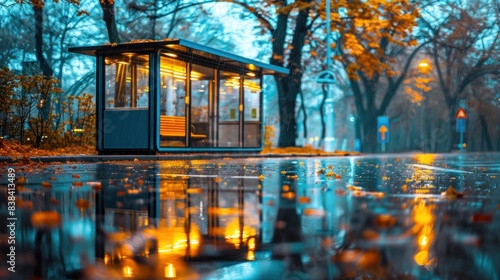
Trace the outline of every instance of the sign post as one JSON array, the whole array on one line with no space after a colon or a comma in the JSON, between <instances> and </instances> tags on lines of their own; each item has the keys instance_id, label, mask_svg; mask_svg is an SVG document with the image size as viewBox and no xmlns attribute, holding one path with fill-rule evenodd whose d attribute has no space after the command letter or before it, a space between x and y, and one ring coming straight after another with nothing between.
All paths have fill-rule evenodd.
<instances>
[{"instance_id":1,"label":"sign post","mask_svg":"<svg viewBox=\"0 0 500 280\"><path fill-rule=\"evenodd\" d=\"M459 147L458 147L461 151L464 147L463 138L464 134L466 131L466 123L467 115L464 109L460 107L456 114L456 130L459 134L460 132L460 140Z\"/></svg>"},{"instance_id":2,"label":"sign post","mask_svg":"<svg viewBox=\"0 0 500 280\"><path fill-rule=\"evenodd\" d=\"M377 142L381 144L382 152L385 152L385 144L389 142L389 118L386 116L379 116L377 119Z\"/></svg>"}]
</instances>

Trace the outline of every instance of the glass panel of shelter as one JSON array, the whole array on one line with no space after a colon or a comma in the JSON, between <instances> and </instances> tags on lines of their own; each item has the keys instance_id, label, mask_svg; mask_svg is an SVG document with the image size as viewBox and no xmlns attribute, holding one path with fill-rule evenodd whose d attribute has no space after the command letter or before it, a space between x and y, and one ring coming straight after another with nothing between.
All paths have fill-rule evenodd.
<instances>
[{"instance_id":1,"label":"glass panel of shelter","mask_svg":"<svg viewBox=\"0 0 500 280\"><path fill-rule=\"evenodd\" d=\"M128 54L112 55L105 57L105 109L141 108L147 109L149 96L149 55L130 53Z\"/></svg>"},{"instance_id":2,"label":"glass panel of shelter","mask_svg":"<svg viewBox=\"0 0 500 280\"><path fill-rule=\"evenodd\" d=\"M186 80L187 64L186 62L168 57L170 53L165 53L160 58L160 87L159 91L160 99L160 146L165 147L186 147Z\"/></svg>"},{"instance_id":3,"label":"glass panel of shelter","mask_svg":"<svg viewBox=\"0 0 500 280\"><path fill-rule=\"evenodd\" d=\"M187 95L186 79L187 63L168 53L162 53L160 59L160 147L260 147L261 139L260 108L261 96L260 78L251 73L244 77L235 72L225 71L192 63L190 75L190 94ZM189 145L186 141L186 112L189 112L190 128ZM244 133L242 133L242 117L245 121ZM243 90L240 90L243 77Z\"/></svg>"},{"instance_id":4,"label":"glass panel of shelter","mask_svg":"<svg viewBox=\"0 0 500 280\"><path fill-rule=\"evenodd\" d=\"M240 102L240 75L233 72L223 71L219 71L219 89L218 108L219 112L218 129L218 147L241 147L240 130L240 110L242 106Z\"/></svg>"},{"instance_id":5,"label":"glass panel of shelter","mask_svg":"<svg viewBox=\"0 0 500 280\"><path fill-rule=\"evenodd\" d=\"M244 147L261 147L262 133L260 118L261 110L260 112L261 104L261 91L260 78L256 78L256 75L253 73L247 73L244 79L243 84L244 107L244 111L243 115L244 119L244 128L243 141Z\"/></svg>"},{"instance_id":6,"label":"glass panel of shelter","mask_svg":"<svg viewBox=\"0 0 500 280\"><path fill-rule=\"evenodd\" d=\"M214 99L215 69L195 64L192 64L190 76L191 88L191 93L190 97L191 101L191 113L190 117L191 121L191 127L190 144L194 147L213 147L215 143L213 135L214 135L215 123L214 124L215 115L214 106L213 108Z\"/></svg>"}]
</instances>

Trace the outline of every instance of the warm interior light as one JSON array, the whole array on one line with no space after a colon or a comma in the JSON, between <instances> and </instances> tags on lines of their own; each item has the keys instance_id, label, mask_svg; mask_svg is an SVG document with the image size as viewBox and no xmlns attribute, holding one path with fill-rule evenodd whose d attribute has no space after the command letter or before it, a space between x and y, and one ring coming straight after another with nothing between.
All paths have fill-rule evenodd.
<instances>
[{"instance_id":1,"label":"warm interior light","mask_svg":"<svg viewBox=\"0 0 500 280\"><path fill-rule=\"evenodd\" d=\"M186 70L185 68L172 65L162 65L160 69L160 73L164 76L174 77L174 78L182 80L186 80ZM200 73L195 71L191 71L191 75L190 80L199 80L199 78L203 75Z\"/></svg>"},{"instance_id":2,"label":"warm interior light","mask_svg":"<svg viewBox=\"0 0 500 280\"><path fill-rule=\"evenodd\" d=\"M177 54L173 53L165 53L166 56L174 58L177 58Z\"/></svg>"},{"instance_id":3,"label":"warm interior light","mask_svg":"<svg viewBox=\"0 0 500 280\"><path fill-rule=\"evenodd\" d=\"M245 80L243 84L244 87L252 92L257 92L261 90L261 88L258 82L253 81L249 80ZM229 79L224 82L224 86L229 87L238 88L240 85L239 77L234 77L230 79Z\"/></svg>"},{"instance_id":4,"label":"warm interior light","mask_svg":"<svg viewBox=\"0 0 500 280\"><path fill-rule=\"evenodd\" d=\"M133 268L130 266L124 266L123 269L123 273L124 277L130 278L128 277L133 277Z\"/></svg>"},{"instance_id":5,"label":"warm interior light","mask_svg":"<svg viewBox=\"0 0 500 280\"><path fill-rule=\"evenodd\" d=\"M256 246L255 245L255 238L253 237L249 239L248 242L248 246L249 250L255 250Z\"/></svg>"},{"instance_id":6,"label":"warm interior light","mask_svg":"<svg viewBox=\"0 0 500 280\"><path fill-rule=\"evenodd\" d=\"M255 248L255 240L251 241L250 238L256 236L256 229L249 226L245 226L241 227L238 219L234 217L227 225L224 232L225 238L227 242L233 244L237 249L240 248L240 241L244 244L248 242L249 247ZM240 231L242 228L242 232Z\"/></svg>"},{"instance_id":7,"label":"warm interior light","mask_svg":"<svg viewBox=\"0 0 500 280\"><path fill-rule=\"evenodd\" d=\"M170 263L167 263L165 267L165 277L168 278L175 278L176 276L176 270L174 265Z\"/></svg>"}]
</instances>

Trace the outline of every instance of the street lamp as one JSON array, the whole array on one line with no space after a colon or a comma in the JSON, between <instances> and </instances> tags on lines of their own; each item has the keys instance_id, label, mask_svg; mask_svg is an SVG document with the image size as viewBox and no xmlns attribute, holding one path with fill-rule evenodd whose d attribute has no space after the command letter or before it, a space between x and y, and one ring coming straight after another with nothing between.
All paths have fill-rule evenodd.
<instances>
[{"instance_id":1,"label":"street lamp","mask_svg":"<svg viewBox=\"0 0 500 280\"><path fill-rule=\"evenodd\" d=\"M326 88L327 96L325 101L326 129L325 127L324 150L326 152L330 152L334 151L334 119L333 102L333 98L332 94L330 90L330 84L335 83L335 76L331 70L330 47L330 37L331 33L330 26L330 0L326 0L326 41L327 53L326 58L327 70L323 71L318 74L316 81L319 83L326 84Z\"/></svg>"},{"instance_id":2,"label":"street lamp","mask_svg":"<svg viewBox=\"0 0 500 280\"><path fill-rule=\"evenodd\" d=\"M424 59L420 61L418 65L418 69L421 74L429 74L430 72L431 67L430 63Z\"/></svg>"},{"instance_id":3,"label":"street lamp","mask_svg":"<svg viewBox=\"0 0 500 280\"><path fill-rule=\"evenodd\" d=\"M421 106L420 129L421 139L423 140L422 149L425 152L428 144L431 151L432 149L432 144L429 140L430 135L426 135L426 131L429 125L430 121L427 115L427 109L429 104L428 101L428 96L423 96L428 89L426 89L428 81L425 77L429 75L432 67L430 63L425 59L419 61L417 66L418 72L419 82L423 101L422 108Z\"/></svg>"}]
</instances>

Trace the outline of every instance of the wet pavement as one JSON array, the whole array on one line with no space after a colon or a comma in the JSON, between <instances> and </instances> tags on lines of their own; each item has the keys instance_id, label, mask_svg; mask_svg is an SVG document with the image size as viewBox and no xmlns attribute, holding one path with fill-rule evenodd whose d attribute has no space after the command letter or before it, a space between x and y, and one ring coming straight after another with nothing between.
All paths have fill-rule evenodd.
<instances>
[{"instance_id":1,"label":"wet pavement","mask_svg":"<svg viewBox=\"0 0 500 280\"><path fill-rule=\"evenodd\" d=\"M0 279L7 279L353 279L500 279L500 154L415 154L405 155L304 158L260 158L207 160L137 161L52 165L41 170L28 172L17 167L3 170L0 177L1 231ZM15 174L15 192L10 192L9 174ZM14 215L10 216L9 202L12 194L15 199ZM7 270L15 264L15 273Z\"/></svg>"}]
</instances>

